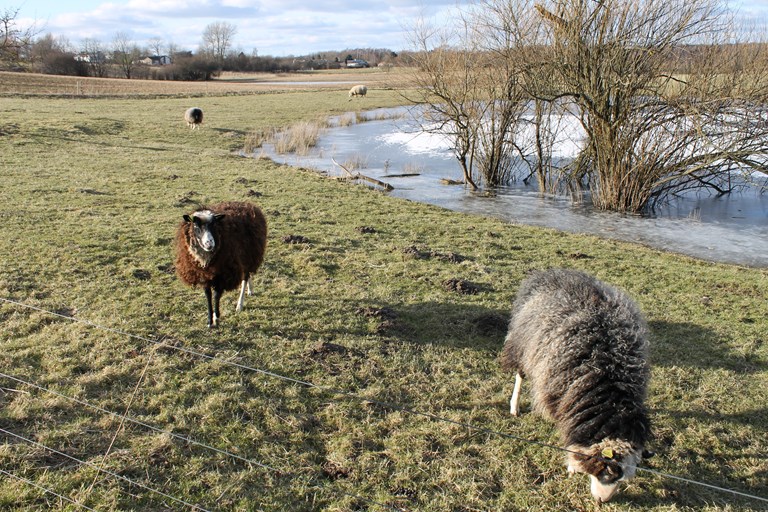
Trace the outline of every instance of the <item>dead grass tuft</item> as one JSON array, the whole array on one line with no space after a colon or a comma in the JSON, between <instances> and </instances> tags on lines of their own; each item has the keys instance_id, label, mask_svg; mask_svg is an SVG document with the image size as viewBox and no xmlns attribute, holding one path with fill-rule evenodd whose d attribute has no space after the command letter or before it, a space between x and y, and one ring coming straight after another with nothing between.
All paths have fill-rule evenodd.
<instances>
[{"instance_id":1,"label":"dead grass tuft","mask_svg":"<svg viewBox=\"0 0 768 512\"><path fill-rule=\"evenodd\" d=\"M253 153L258 149L262 148L264 143L274 140L275 134L276 132L274 128L260 128L254 129L247 133L244 143L243 151L249 154Z\"/></svg>"},{"instance_id":2,"label":"dead grass tuft","mask_svg":"<svg viewBox=\"0 0 768 512\"><path fill-rule=\"evenodd\" d=\"M319 137L323 127L320 123L312 121L298 122L285 130L274 135L273 140L275 151L279 154L294 153L298 155L307 155L311 149L316 146Z\"/></svg>"}]
</instances>

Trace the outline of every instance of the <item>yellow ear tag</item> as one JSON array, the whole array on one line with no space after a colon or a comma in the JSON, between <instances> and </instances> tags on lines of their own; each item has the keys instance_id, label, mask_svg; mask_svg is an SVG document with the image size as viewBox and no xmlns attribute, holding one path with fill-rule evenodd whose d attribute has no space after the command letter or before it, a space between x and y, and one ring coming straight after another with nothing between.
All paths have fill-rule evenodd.
<instances>
[{"instance_id":1,"label":"yellow ear tag","mask_svg":"<svg viewBox=\"0 0 768 512\"><path fill-rule=\"evenodd\" d=\"M606 448L601 451L602 456L608 459L612 459L613 457L613 453L612 449L608 448Z\"/></svg>"}]
</instances>

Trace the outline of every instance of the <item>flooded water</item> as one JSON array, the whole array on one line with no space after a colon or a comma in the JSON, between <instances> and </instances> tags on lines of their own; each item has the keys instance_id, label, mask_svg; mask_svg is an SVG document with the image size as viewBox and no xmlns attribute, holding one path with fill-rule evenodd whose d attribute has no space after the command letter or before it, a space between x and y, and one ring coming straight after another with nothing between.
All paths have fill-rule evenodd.
<instances>
[{"instance_id":1,"label":"flooded water","mask_svg":"<svg viewBox=\"0 0 768 512\"><path fill-rule=\"evenodd\" d=\"M460 185L444 185L440 179L462 180L461 169L452 154L446 140L441 137L417 132L408 117L392 119L370 121L331 128L321 137L315 150L308 156L278 155L269 147L264 148L266 155L278 162L314 169L330 175L340 175L344 173L331 159L348 167L355 166L363 174L385 181L394 187L391 195L402 198L436 205L461 212L491 216L515 223L548 227L570 232L593 234L603 237L639 243L658 249L684 254L707 260L758 267L768 267L768 195L752 191L721 197L690 195L657 209L652 216L637 216L598 211L586 205L573 205L568 197L543 197L531 186L516 184L499 189L493 196L475 193ZM367 113L370 118L380 117L380 110Z\"/></svg>"}]
</instances>

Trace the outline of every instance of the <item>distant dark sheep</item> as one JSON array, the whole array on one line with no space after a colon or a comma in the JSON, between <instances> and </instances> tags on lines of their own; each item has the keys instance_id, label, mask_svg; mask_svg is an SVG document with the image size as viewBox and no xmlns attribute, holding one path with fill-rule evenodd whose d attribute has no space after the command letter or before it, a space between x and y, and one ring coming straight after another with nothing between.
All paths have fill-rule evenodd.
<instances>
[{"instance_id":1,"label":"distant dark sheep","mask_svg":"<svg viewBox=\"0 0 768 512\"><path fill-rule=\"evenodd\" d=\"M522 283L513 306L511 319L501 358L502 369L517 372L511 403L511 413L517 415L522 376L530 378L533 407L556 422L567 451L568 473L585 473L590 475L592 496L600 503L608 501L617 489L619 481L633 477L642 458L652 456L644 449L650 434L650 424L644 404L650 373L646 324L636 304L623 292L579 271L560 269L552 269L532 274Z\"/></svg>"},{"instance_id":2,"label":"distant dark sheep","mask_svg":"<svg viewBox=\"0 0 768 512\"><path fill-rule=\"evenodd\" d=\"M362 97L366 96L367 92L367 87L364 85L355 85L350 89L349 94L349 100L347 101L351 101L352 97L353 97L357 96Z\"/></svg>"},{"instance_id":3,"label":"distant dark sheep","mask_svg":"<svg viewBox=\"0 0 768 512\"><path fill-rule=\"evenodd\" d=\"M267 225L264 216L259 208L249 203L237 202L225 202L198 210L190 215L185 215L178 227L175 242L176 257L175 264L177 276L185 283L193 287L200 286L204 288L208 309L208 327L217 327L220 318L219 307L220 296L225 291L234 290L240 285L240 294L236 308L238 312L242 310L246 288L249 296L252 292L250 277L262 264L267 238Z\"/></svg>"},{"instance_id":4,"label":"distant dark sheep","mask_svg":"<svg viewBox=\"0 0 768 512\"><path fill-rule=\"evenodd\" d=\"M184 117L188 125L192 129L199 128L199 126L203 121L203 112L201 108L193 107L186 110Z\"/></svg>"}]
</instances>

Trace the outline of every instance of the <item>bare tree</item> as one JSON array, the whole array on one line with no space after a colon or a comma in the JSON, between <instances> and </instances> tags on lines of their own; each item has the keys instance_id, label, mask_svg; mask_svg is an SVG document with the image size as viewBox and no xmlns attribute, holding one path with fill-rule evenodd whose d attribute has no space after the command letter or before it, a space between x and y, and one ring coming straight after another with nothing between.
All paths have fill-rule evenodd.
<instances>
[{"instance_id":1,"label":"bare tree","mask_svg":"<svg viewBox=\"0 0 768 512\"><path fill-rule=\"evenodd\" d=\"M179 46L173 42L169 42L167 46L167 48L168 56L172 59L174 59L174 57L180 50Z\"/></svg>"},{"instance_id":2,"label":"bare tree","mask_svg":"<svg viewBox=\"0 0 768 512\"><path fill-rule=\"evenodd\" d=\"M86 62L91 76L100 77L106 77L108 73L108 68L106 52L102 43L96 39L87 38L82 41L81 48L80 58Z\"/></svg>"},{"instance_id":3,"label":"bare tree","mask_svg":"<svg viewBox=\"0 0 768 512\"><path fill-rule=\"evenodd\" d=\"M49 33L44 36L37 39L32 45L30 53L30 62L38 69L40 68L40 64L46 60L49 56L55 53L61 53L66 50L57 41L52 34Z\"/></svg>"},{"instance_id":4,"label":"bare tree","mask_svg":"<svg viewBox=\"0 0 768 512\"><path fill-rule=\"evenodd\" d=\"M112 43L113 59L120 69L125 78L130 79L133 71L137 65L137 61L140 57L140 51L138 47L129 37L127 33L120 31L116 33Z\"/></svg>"},{"instance_id":5,"label":"bare tree","mask_svg":"<svg viewBox=\"0 0 768 512\"><path fill-rule=\"evenodd\" d=\"M515 162L514 157L520 150L515 129L522 121L527 102L515 73L509 68L513 61L501 57L484 46L483 31L472 25L468 19L460 19L458 27L431 28L422 23L411 31L412 44L419 50L414 53L414 62L419 70L414 76L415 101L426 106L426 122L422 124L422 130L447 135L453 142L453 151L462 169L465 182L475 190L481 181L485 186L494 187L509 181Z\"/></svg>"},{"instance_id":6,"label":"bare tree","mask_svg":"<svg viewBox=\"0 0 768 512\"><path fill-rule=\"evenodd\" d=\"M24 54L29 52L36 33L35 27L31 26L26 28L22 28L18 26L17 20L20 9L16 8L6 7L0 13L0 66L12 66L16 65Z\"/></svg>"},{"instance_id":7,"label":"bare tree","mask_svg":"<svg viewBox=\"0 0 768 512\"><path fill-rule=\"evenodd\" d=\"M765 181L768 158L768 45L735 40L733 22L717 0L478 0L459 15L459 28L435 30L422 27L413 31L414 61L420 71L414 83L428 109L432 129L452 135L457 158L461 163L467 182L475 186L481 175L489 186L502 182L493 169L510 169L523 162L536 177L540 191L580 190L589 186L592 204L603 209L637 212L671 195L694 187L724 194L750 181ZM563 122L577 125L582 140L577 157L565 162L555 156Z\"/></svg>"},{"instance_id":8,"label":"bare tree","mask_svg":"<svg viewBox=\"0 0 768 512\"><path fill-rule=\"evenodd\" d=\"M36 39L31 46L26 60L31 64L34 71L49 74L84 76L88 74L86 64L75 59L75 55L71 43L65 37L55 37L49 33L41 37Z\"/></svg>"},{"instance_id":9,"label":"bare tree","mask_svg":"<svg viewBox=\"0 0 768 512\"><path fill-rule=\"evenodd\" d=\"M148 42L148 47L150 51L152 51L154 56L160 56L165 45L163 39L159 37L152 37Z\"/></svg>"},{"instance_id":10,"label":"bare tree","mask_svg":"<svg viewBox=\"0 0 768 512\"><path fill-rule=\"evenodd\" d=\"M578 161L579 167L589 173L593 204L599 208L638 212L663 194L695 185L711 188L719 193L728 192L731 172L738 167L755 166L764 152L759 142L768 132L764 127L761 131L753 110L744 103L765 105L766 67L754 68L748 74L733 65L738 61L729 53L732 48L744 49L743 45L729 45L722 39L731 33L728 19L716 0L605 0L598 2L579 0L558 0L536 5L550 36L548 58L541 61L539 70L553 78L550 97L567 97L573 99L579 111L587 142ZM698 55L687 56L688 62L696 64L684 75L672 73L671 65L679 61L683 51L693 48L701 49Z\"/></svg>"},{"instance_id":11,"label":"bare tree","mask_svg":"<svg viewBox=\"0 0 768 512\"><path fill-rule=\"evenodd\" d=\"M237 31L237 27L227 22L217 21L207 25L203 33L202 40L202 49L207 53L214 57L218 61L222 63L233 43L233 39Z\"/></svg>"}]
</instances>

